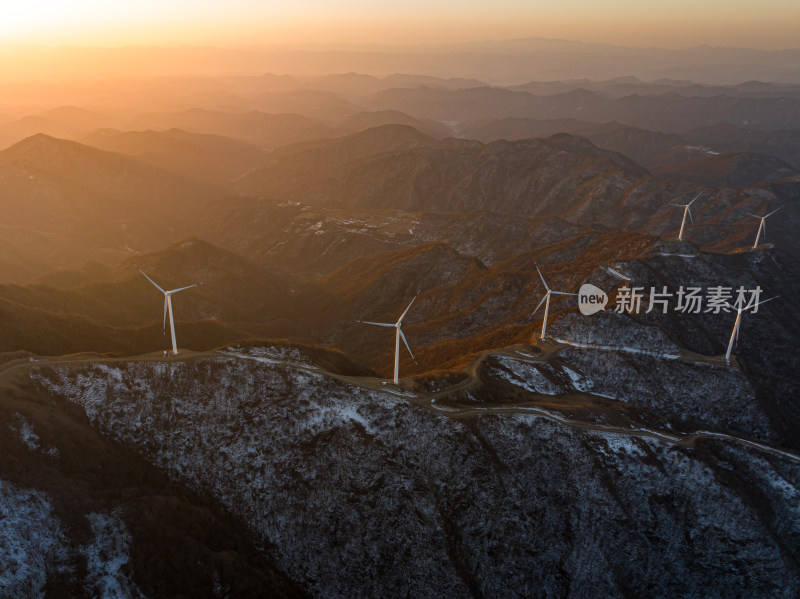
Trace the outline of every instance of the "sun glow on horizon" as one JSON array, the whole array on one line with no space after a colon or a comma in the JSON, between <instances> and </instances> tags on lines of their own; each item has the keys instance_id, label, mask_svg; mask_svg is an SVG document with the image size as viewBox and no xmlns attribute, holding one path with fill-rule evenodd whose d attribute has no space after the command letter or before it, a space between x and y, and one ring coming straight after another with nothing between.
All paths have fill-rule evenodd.
<instances>
[{"instance_id":1,"label":"sun glow on horizon","mask_svg":"<svg viewBox=\"0 0 800 599\"><path fill-rule=\"evenodd\" d=\"M25 3L5 3L0 10L0 43L22 43L56 45L72 44L93 46L145 44L233 44L275 43L286 44L333 43L412 45L422 43L445 43L537 37L629 45L680 47L705 44L772 48L796 46L796 30L800 23L800 5L792 0L766 0L756 5L746 0L711 0L701 3L686 0L656 1L644 4L630 0L611 0L601 6L591 0L573 0L558 4L536 0L500 0L490 5L479 0L409 0L405 2L365 5L357 0L297 0L291 3L257 0L231 0L225 4L210 0L145 0L117 3L98 0L31 0Z\"/></svg>"}]
</instances>

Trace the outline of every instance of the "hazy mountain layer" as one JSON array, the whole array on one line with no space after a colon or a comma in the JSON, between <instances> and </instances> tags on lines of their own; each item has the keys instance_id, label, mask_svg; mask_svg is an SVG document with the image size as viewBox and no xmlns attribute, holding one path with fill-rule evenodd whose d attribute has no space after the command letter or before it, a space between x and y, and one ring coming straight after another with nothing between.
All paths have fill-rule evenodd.
<instances>
[{"instance_id":1,"label":"hazy mountain layer","mask_svg":"<svg viewBox=\"0 0 800 599\"><path fill-rule=\"evenodd\" d=\"M691 142L704 144L719 152L735 153L740 152L753 152L776 156L790 163L796 168L800 168L800 132L796 129L790 130L764 131L746 128L735 124L726 124L696 129L685 133L683 137Z\"/></svg>"},{"instance_id":2,"label":"hazy mountain layer","mask_svg":"<svg viewBox=\"0 0 800 599\"><path fill-rule=\"evenodd\" d=\"M764 182L772 182L800 175L800 170L796 169L789 164L778 158L771 156L749 153L725 154L702 157L675 164L664 166L653 171L659 175L680 178L706 185L716 185L728 187L745 187Z\"/></svg>"},{"instance_id":3,"label":"hazy mountain layer","mask_svg":"<svg viewBox=\"0 0 800 599\"><path fill-rule=\"evenodd\" d=\"M261 149L232 138L208 134L190 133L177 129L162 131L124 131L101 129L82 139L82 143L106 150L122 153L162 169L171 171L186 177L222 187L230 185L232 181L264 162L265 152Z\"/></svg>"},{"instance_id":4,"label":"hazy mountain layer","mask_svg":"<svg viewBox=\"0 0 800 599\"><path fill-rule=\"evenodd\" d=\"M228 137L264 148L275 148L287 144L320 137L330 132L330 128L316 119L305 115L294 113L286 113L274 114L257 111L241 112L226 112L214 110L190 109L184 111L144 114L132 120L127 127L132 130L151 130L163 131L176 128L195 133L211 134Z\"/></svg>"},{"instance_id":5,"label":"hazy mountain layer","mask_svg":"<svg viewBox=\"0 0 800 599\"><path fill-rule=\"evenodd\" d=\"M668 133L680 133L694 128L725 123L738 124L757 129L796 129L800 125L799 98L735 98L722 95L711 97L687 97L672 93L642 96L636 94L619 98L609 98L597 92L579 89L551 96L543 96L502 88L481 87L454 91L421 87L416 89L397 89L378 92L368 101L371 108L398 110L419 118L466 122L510 117L544 119L576 119L599 123L614 121L637 127Z\"/></svg>"},{"instance_id":6,"label":"hazy mountain layer","mask_svg":"<svg viewBox=\"0 0 800 599\"><path fill-rule=\"evenodd\" d=\"M0 152L0 206L4 212L3 226L5 230L0 264L8 266L5 280L25 281L55 268L73 268L90 261L114 263L135 252L151 250L182 239L190 233L186 227L188 217L204 207L210 199L228 195L223 189L190 179L113 152L107 152L74 142L36 135Z\"/></svg>"},{"instance_id":7,"label":"hazy mountain layer","mask_svg":"<svg viewBox=\"0 0 800 599\"><path fill-rule=\"evenodd\" d=\"M767 189L747 194L733 188L705 188L680 180L651 177L647 170L622 155L598 148L583 138L562 134L548 138L486 143L451 139L436 142L402 126L387 126L331 140L307 143L276 152L270 165L243 177L238 185L240 192L275 200L358 211L377 208L417 211L468 212L481 210L522 217L557 216L574 223L601 223L610 227L665 233L675 225L670 203L688 202L699 193L705 198L693 209L699 221L724 218L728 222L742 217L759 203L777 200Z\"/></svg>"},{"instance_id":8,"label":"hazy mountain layer","mask_svg":"<svg viewBox=\"0 0 800 599\"><path fill-rule=\"evenodd\" d=\"M693 146L676 134L666 134L612 122L600 124L581 121L573 119L555 119L545 120L526 118L506 118L497 120L481 121L467 125L461 129L460 136L487 142L499 139L513 140L534 137L547 137L564 132L585 137L598 147L620 153L648 168L658 167L696 157L708 155L709 149Z\"/></svg>"}]
</instances>

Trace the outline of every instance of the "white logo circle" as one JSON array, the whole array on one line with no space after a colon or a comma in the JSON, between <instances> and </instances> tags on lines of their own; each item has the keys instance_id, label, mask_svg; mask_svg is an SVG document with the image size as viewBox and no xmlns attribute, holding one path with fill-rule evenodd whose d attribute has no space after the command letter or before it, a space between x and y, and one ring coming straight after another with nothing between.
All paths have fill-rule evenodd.
<instances>
[{"instance_id":1,"label":"white logo circle","mask_svg":"<svg viewBox=\"0 0 800 599\"><path fill-rule=\"evenodd\" d=\"M578 295L578 300L580 312L584 315L591 315L604 310L608 302L608 295L601 289L592 284L586 283L581 286Z\"/></svg>"}]
</instances>

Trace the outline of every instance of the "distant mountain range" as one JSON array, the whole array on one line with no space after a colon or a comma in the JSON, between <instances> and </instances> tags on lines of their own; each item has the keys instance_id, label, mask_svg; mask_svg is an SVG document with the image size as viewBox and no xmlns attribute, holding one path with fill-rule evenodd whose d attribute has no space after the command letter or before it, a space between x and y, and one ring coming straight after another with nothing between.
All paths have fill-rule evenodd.
<instances>
[{"instance_id":1,"label":"distant mountain range","mask_svg":"<svg viewBox=\"0 0 800 599\"><path fill-rule=\"evenodd\" d=\"M275 73L305 73L313 77L349 73L367 74L376 77L386 77L398 74L412 74L449 80L474 79L497 85L514 85L529 81L561 81L588 78L603 80L634 76L646 81L666 79L717 85L733 85L749 81L799 83L796 66L800 60L798 49L770 50L701 46L678 49L624 46L539 38L488 40L464 43L392 46L379 44L360 46L346 44L299 47L275 46L229 48L133 46L103 48L6 46L0 49L0 78L10 81L27 81L119 78L119 65L124 64L128 78L160 78L163 88L166 79L191 73L205 77L223 74L233 81L237 77L263 72L266 64ZM288 78L276 76L263 83L274 89L284 89ZM206 90L207 86L197 86L191 91ZM22 52L26 57L25 62L18 59Z\"/></svg>"},{"instance_id":2,"label":"distant mountain range","mask_svg":"<svg viewBox=\"0 0 800 599\"><path fill-rule=\"evenodd\" d=\"M747 152L734 154L721 154L692 159L674 165L670 165L655 169L654 173L664 176L676 177L705 185L715 185L727 187L747 187L763 182L773 182L800 175L800 171L777 157Z\"/></svg>"},{"instance_id":3,"label":"distant mountain range","mask_svg":"<svg viewBox=\"0 0 800 599\"><path fill-rule=\"evenodd\" d=\"M617 121L627 125L669 133L677 133L721 123L735 124L757 129L795 129L800 127L800 98L770 97L731 97L723 95L708 97L687 97L674 92L650 96L630 95L613 99L593 90L577 89L554 95L539 95L502 88L482 87L452 91L433 88L420 87L415 89L404 88L381 91L372 96L366 103L374 109L393 109L421 118L465 122L500 118L573 119L599 123Z\"/></svg>"},{"instance_id":4,"label":"distant mountain range","mask_svg":"<svg viewBox=\"0 0 800 599\"><path fill-rule=\"evenodd\" d=\"M657 169L723 153L745 153L776 157L788 163L795 169L800 165L800 136L795 130L761 131L726 125L695 129L681 134L666 134L613 122L598 124L569 119L555 119L549 120L508 118L473 123L461 132L461 136L486 142L502 139L522 139L530 137L546 137L562 132L585 137L599 147L615 151L628 157L651 169ZM720 180L719 185L727 184Z\"/></svg>"},{"instance_id":5,"label":"distant mountain range","mask_svg":"<svg viewBox=\"0 0 800 599\"><path fill-rule=\"evenodd\" d=\"M130 125L134 130L158 130L181 129L189 132L211 134L228 137L261 147L274 148L291 143L324 136L330 132L330 128L313 118L296 113L280 114L269 114L257 111L249 112L226 112L197 109L190 109L182 112L148 114L137 117Z\"/></svg>"},{"instance_id":6,"label":"distant mountain range","mask_svg":"<svg viewBox=\"0 0 800 599\"><path fill-rule=\"evenodd\" d=\"M393 125L331 140L285 148L273 155L272 164L247 175L236 184L240 192L280 201L308 202L315 205L350 209L389 208L411 211L465 212L483 210L524 217L562 216L579 223L599 222L609 226L658 229L666 216L663 206L681 196L706 191L705 211L709 203L724 198L725 204L745 202L743 195L720 189L703 190L681 180L655 178L645 169L622 155L598 148L582 138L562 134L543 139L531 139L488 143L450 139L439 141L421 135L413 129Z\"/></svg>"},{"instance_id":7,"label":"distant mountain range","mask_svg":"<svg viewBox=\"0 0 800 599\"><path fill-rule=\"evenodd\" d=\"M235 179L264 162L266 153L263 149L230 137L201 133L192 133L175 128L158 131L122 131L110 129L99 129L82 139L83 144L127 155L158 168L171 171L191 179L218 186L229 186Z\"/></svg>"},{"instance_id":8,"label":"distant mountain range","mask_svg":"<svg viewBox=\"0 0 800 599\"><path fill-rule=\"evenodd\" d=\"M765 131L727 124L721 124L685 132L683 136L687 141L706 145L718 152L732 153L743 152L761 153L778 157L791 164L796 168L800 168L800 129Z\"/></svg>"}]
</instances>

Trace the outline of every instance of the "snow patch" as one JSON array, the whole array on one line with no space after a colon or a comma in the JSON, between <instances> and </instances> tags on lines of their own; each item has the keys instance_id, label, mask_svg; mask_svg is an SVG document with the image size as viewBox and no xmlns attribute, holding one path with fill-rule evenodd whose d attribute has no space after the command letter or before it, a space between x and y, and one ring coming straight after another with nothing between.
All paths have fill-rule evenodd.
<instances>
[{"instance_id":1,"label":"snow patch","mask_svg":"<svg viewBox=\"0 0 800 599\"><path fill-rule=\"evenodd\" d=\"M632 279L628 276L613 268L609 267L608 266L607 270L609 273L622 279L627 281L631 281Z\"/></svg>"},{"instance_id":2,"label":"snow patch","mask_svg":"<svg viewBox=\"0 0 800 599\"><path fill-rule=\"evenodd\" d=\"M490 373L530 392L548 395L557 395L563 393L564 389L552 381L542 370L547 369L552 371L552 367L548 363L532 364L521 362L502 356L494 356L494 360L499 364L500 368L490 368Z\"/></svg>"},{"instance_id":3,"label":"snow patch","mask_svg":"<svg viewBox=\"0 0 800 599\"><path fill-rule=\"evenodd\" d=\"M566 366L562 366L562 370L567 374L576 390L584 392L589 392L594 386L594 382L590 379Z\"/></svg>"},{"instance_id":4,"label":"snow patch","mask_svg":"<svg viewBox=\"0 0 800 599\"><path fill-rule=\"evenodd\" d=\"M40 439L33 427L20 413L14 413L14 422L7 424L12 431L17 433L20 439L30 451L37 451L41 449Z\"/></svg>"},{"instance_id":5,"label":"snow patch","mask_svg":"<svg viewBox=\"0 0 800 599\"><path fill-rule=\"evenodd\" d=\"M81 553L86 557L87 569L84 588L88 596L110 599L127 599L143 597L142 593L131 578L130 553L131 538L121 517L120 510L116 509L109 514L91 513L86 516L90 524L94 537L89 544L81 548Z\"/></svg>"},{"instance_id":6,"label":"snow patch","mask_svg":"<svg viewBox=\"0 0 800 599\"><path fill-rule=\"evenodd\" d=\"M590 349L608 351L619 351L629 353L639 354L662 358L672 360L678 359L681 354L671 353L657 352L623 345L619 346L605 345L572 341L568 339L564 339L554 338L554 341L562 344L585 349Z\"/></svg>"},{"instance_id":7,"label":"snow patch","mask_svg":"<svg viewBox=\"0 0 800 599\"><path fill-rule=\"evenodd\" d=\"M21 489L8 482L0 480L0 593L4 597L44 597L47 580L52 575L65 573L71 570L68 563L69 553L68 540L61 523L55 515L48 497L40 491Z\"/></svg>"},{"instance_id":8,"label":"snow patch","mask_svg":"<svg viewBox=\"0 0 800 599\"><path fill-rule=\"evenodd\" d=\"M627 435L608 433L602 435L602 439L605 443L608 450L613 454L619 455L623 454L636 457L642 457L646 456L646 452L641 448L641 441L636 438Z\"/></svg>"},{"instance_id":9,"label":"snow patch","mask_svg":"<svg viewBox=\"0 0 800 599\"><path fill-rule=\"evenodd\" d=\"M292 363L313 370L317 370L317 368L309 357L299 349L294 347L278 346L267 346L243 348L240 346L228 346L224 352L218 352L224 355L240 358L253 360L264 363L271 364Z\"/></svg>"},{"instance_id":10,"label":"snow patch","mask_svg":"<svg viewBox=\"0 0 800 599\"><path fill-rule=\"evenodd\" d=\"M20 413L15 413L13 422L8 423L9 429L16 433L24 445L31 451L39 451L50 457L55 458L59 456L59 452L56 447L44 448L39 436L34 429L33 425Z\"/></svg>"}]
</instances>

